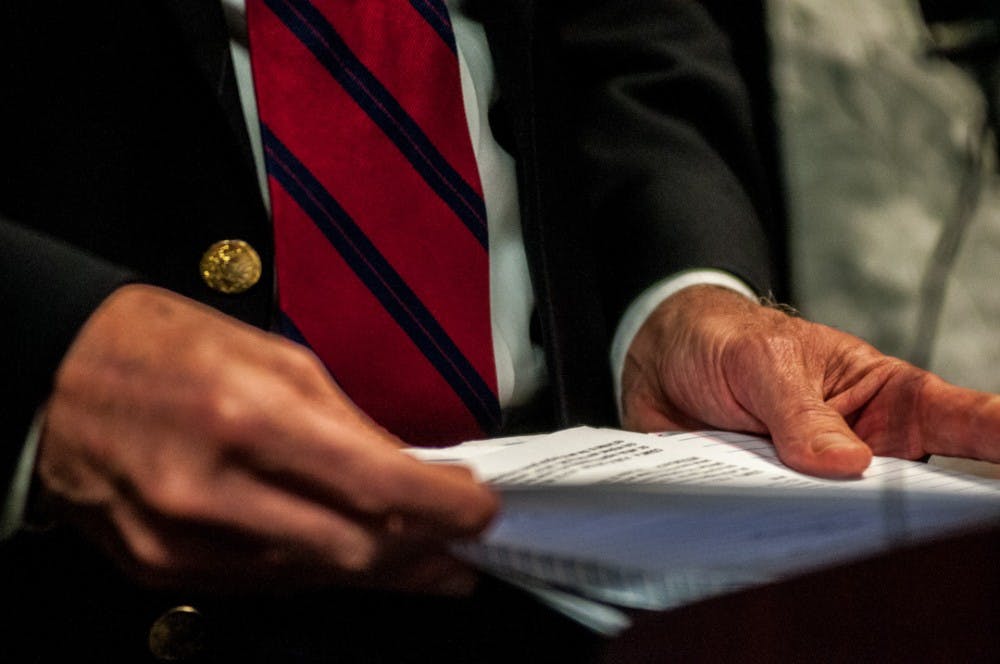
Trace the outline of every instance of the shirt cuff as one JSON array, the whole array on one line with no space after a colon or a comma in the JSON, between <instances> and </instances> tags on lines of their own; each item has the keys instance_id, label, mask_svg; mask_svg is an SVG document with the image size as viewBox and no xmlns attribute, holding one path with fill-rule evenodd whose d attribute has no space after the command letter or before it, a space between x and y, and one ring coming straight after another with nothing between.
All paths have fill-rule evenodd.
<instances>
[{"instance_id":1,"label":"shirt cuff","mask_svg":"<svg viewBox=\"0 0 1000 664\"><path fill-rule=\"evenodd\" d=\"M697 285L712 285L726 287L753 299L758 298L753 290L741 280L727 272L715 269L695 269L680 272L652 285L640 294L628 307L620 320L611 344L610 355L610 363L615 393L615 400L619 423L622 421L622 406L621 402L622 374L628 350L636 334L652 312L667 298L685 288Z\"/></svg>"},{"instance_id":2,"label":"shirt cuff","mask_svg":"<svg viewBox=\"0 0 1000 664\"><path fill-rule=\"evenodd\" d=\"M45 409L39 409L31 425L16 466L9 491L3 503L3 509L0 515L0 543L11 537L25 524L25 516L38 449L45 417Z\"/></svg>"}]
</instances>

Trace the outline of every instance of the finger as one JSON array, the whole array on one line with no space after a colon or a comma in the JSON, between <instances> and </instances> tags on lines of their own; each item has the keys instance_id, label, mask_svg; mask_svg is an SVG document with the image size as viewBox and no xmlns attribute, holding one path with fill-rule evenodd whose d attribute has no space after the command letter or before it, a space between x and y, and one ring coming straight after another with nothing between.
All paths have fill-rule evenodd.
<instances>
[{"instance_id":1,"label":"finger","mask_svg":"<svg viewBox=\"0 0 1000 664\"><path fill-rule=\"evenodd\" d=\"M927 453L956 456L1000 462L1000 396L954 386L928 373L918 396L920 408L910 412L910 417L919 418L919 434Z\"/></svg>"},{"instance_id":2,"label":"finger","mask_svg":"<svg viewBox=\"0 0 1000 664\"><path fill-rule=\"evenodd\" d=\"M267 588L301 587L334 584L453 594L470 593L477 579L468 567L444 553L446 542L428 537L422 529L412 529L401 519L386 519L379 523L359 523L293 495L283 494L245 474L232 472L209 489L196 494L168 497L160 496L148 506L125 501L116 504L111 518L118 530L104 540L106 545L132 577L146 585L163 588L196 586L225 591Z\"/></svg>"},{"instance_id":3,"label":"finger","mask_svg":"<svg viewBox=\"0 0 1000 664\"><path fill-rule=\"evenodd\" d=\"M832 478L858 476L869 466L872 458L872 451L855 433L837 410L829 405L803 375L795 370L771 376L769 380L756 380L752 390L743 390L748 408L764 425L771 438L780 459L788 466L803 473Z\"/></svg>"},{"instance_id":4,"label":"finger","mask_svg":"<svg viewBox=\"0 0 1000 664\"><path fill-rule=\"evenodd\" d=\"M428 547L400 539L389 533L380 533L375 538L379 555L374 556L370 567L362 570L344 570L328 566L304 553L300 542L269 542L253 534L209 524L180 524L148 512L132 512L124 529L112 532L98 524L90 531L133 580L147 587L162 589L197 589L210 592L283 591L296 588L313 588L328 584L464 597L474 591L479 579L478 573L468 565L441 551L439 546Z\"/></svg>"},{"instance_id":5,"label":"finger","mask_svg":"<svg viewBox=\"0 0 1000 664\"><path fill-rule=\"evenodd\" d=\"M855 433L837 410L825 401L824 382L833 361L845 351L831 352L838 347L839 334L821 326L803 325L794 320L782 318L764 335L744 335L732 346L728 358L730 365L728 384L735 400L765 426L782 461L794 470L823 477L858 477L870 464L873 452Z\"/></svg>"},{"instance_id":6,"label":"finger","mask_svg":"<svg viewBox=\"0 0 1000 664\"><path fill-rule=\"evenodd\" d=\"M872 451L851 429L841 415L818 398L812 397L787 398L776 403L761 415L767 426L779 457L786 465L801 472L822 477L837 478L859 476L871 463Z\"/></svg>"},{"instance_id":7,"label":"finger","mask_svg":"<svg viewBox=\"0 0 1000 664\"><path fill-rule=\"evenodd\" d=\"M150 583L172 585L201 579L214 585L239 587L260 581L289 581L309 569L314 579L348 579L374 568L384 555L380 548L380 534L373 525L360 523L293 494L285 493L242 472L230 471L208 486L186 491L184 482L167 483L159 492L115 503L111 516L120 540L120 553L128 569Z\"/></svg>"},{"instance_id":8,"label":"finger","mask_svg":"<svg viewBox=\"0 0 1000 664\"><path fill-rule=\"evenodd\" d=\"M327 408L283 398L279 394L268 406L237 421L226 423L227 430L215 432L224 439L246 441L237 447L246 457L238 461L273 483L337 510L354 512L374 519L392 513L418 520L440 537L468 536L478 533L488 525L497 509L497 498L465 469L421 463L402 453L378 432L332 415Z\"/></svg>"}]
</instances>

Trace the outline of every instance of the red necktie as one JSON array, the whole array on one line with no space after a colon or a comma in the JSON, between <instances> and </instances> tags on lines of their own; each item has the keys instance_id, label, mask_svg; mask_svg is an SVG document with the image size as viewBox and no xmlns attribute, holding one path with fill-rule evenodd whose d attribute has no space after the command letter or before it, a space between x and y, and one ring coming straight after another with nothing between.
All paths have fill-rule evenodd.
<instances>
[{"instance_id":1,"label":"red necktie","mask_svg":"<svg viewBox=\"0 0 1000 664\"><path fill-rule=\"evenodd\" d=\"M448 443L496 432L500 424L490 320L486 215L478 173L465 118L454 37L443 0L248 0L247 8L254 75L274 221L279 300L284 331L311 347L354 401L380 424L414 444Z\"/></svg>"}]
</instances>

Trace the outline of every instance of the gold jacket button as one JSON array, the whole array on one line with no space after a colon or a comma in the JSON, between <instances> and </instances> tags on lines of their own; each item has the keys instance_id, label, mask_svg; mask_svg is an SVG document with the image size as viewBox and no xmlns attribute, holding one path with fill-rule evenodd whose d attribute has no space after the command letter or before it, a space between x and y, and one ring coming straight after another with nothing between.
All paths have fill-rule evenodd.
<instances>
[{"instance_id":1,"label":"gold jacket button","mask_svg":"<svg viewBox=\"0 0 1000 664\"><path fill-rule=\"evenodd\" d=\"M211 245L202 257L199 265L202 278L211 289L226 294L237 294L246 291L259 281L262 271L261 259L251 245L241 240L222 240Z\"/></svg>"},{"instance_id":2,"label":"gold jacket button","mask_svg":"<svg viewBox=\"0 0 1000 664\"><path fill-rule=\"evenodd\" d=\"M207 639L205 621L202 615L192 606L178 606L167 611L154 621L149 631L148 642L150 651L157 660L163 662L182 662L192 660L205 651Z\"/></svg>"}]
</instances>

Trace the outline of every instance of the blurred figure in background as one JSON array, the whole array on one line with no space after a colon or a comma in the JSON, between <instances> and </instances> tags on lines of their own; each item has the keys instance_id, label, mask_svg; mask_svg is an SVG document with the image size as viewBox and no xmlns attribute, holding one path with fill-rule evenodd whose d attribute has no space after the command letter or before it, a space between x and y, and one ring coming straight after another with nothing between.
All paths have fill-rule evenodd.
<instances>
[{"instance_id":1,"label":"blurred figure in background","mask_svg":"<svg viewBox=\"0 0 1000 664\"><path fill-rule=\"evenodd\" d=\"M859 0L831 3L816 0L770 0L768 7L775 84L789 207L789 246L793 294L804 315L861 336L883 351L937 372L951 382L988 391L1000 391L1000 287L1000 189L996 145L1000 9L975 0L959 3ZM1000 477L1000 468L980 464L976 471Z\"/></svg>"}]
</instances>

